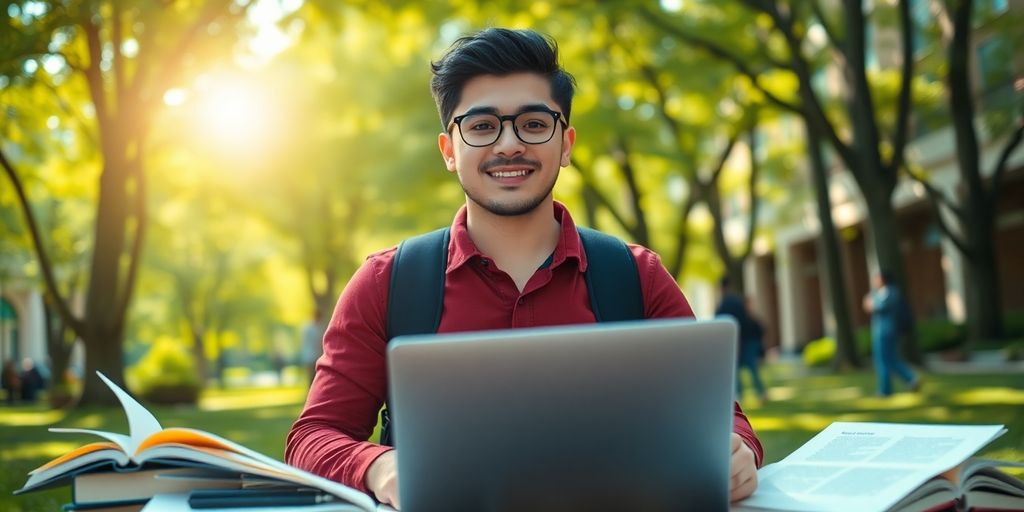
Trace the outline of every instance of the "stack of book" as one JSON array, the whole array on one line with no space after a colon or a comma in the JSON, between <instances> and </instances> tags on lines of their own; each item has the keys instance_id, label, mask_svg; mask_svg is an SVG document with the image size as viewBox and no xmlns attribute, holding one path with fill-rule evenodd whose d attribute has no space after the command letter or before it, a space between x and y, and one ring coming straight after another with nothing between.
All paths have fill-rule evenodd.
<instances>
[{"instance_id":1,"label":"stack of book","mask_svg":"<svg viewBox=\"0 0 1024 512\"><path fill-rule=\"evenodd\" d=\"M66 485L72 488L72 502L63 507L66 511L117 512L187 510L281 506L304 511L369 511L389 509L362 492L293 467L211 433L191 428L163 428L152 414L122 389L101 374L101 378L117 396L128 418L129 435L84 429L50 428L52 432L92 434L105 440L78 447L30 472L25 485L14 494L19 494Z\"/></svg>"}]
</instances>

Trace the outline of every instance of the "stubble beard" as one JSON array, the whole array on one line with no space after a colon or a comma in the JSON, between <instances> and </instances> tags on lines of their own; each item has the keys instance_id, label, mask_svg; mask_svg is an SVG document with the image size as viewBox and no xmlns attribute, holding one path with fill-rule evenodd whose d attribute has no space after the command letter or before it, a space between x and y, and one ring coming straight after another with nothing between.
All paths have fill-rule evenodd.
<instances>
[{"instance_id":1,"label":"stubble beard","mask_svg":"<svg viewBox=\"0 0 1024 512\"><path fill-rule=\"evenodd\" d=\"M529 214L538 208L551 195L557 179L557 174L552 178L546 189L534 196L517 201L504 201L497 199L485 199L479 196L464 185L460 183L467 198L483 208L490 213L497 216L508 217L519 216ZM539 169L534 171L539 173Z\"/></svg>"}]
</instances>

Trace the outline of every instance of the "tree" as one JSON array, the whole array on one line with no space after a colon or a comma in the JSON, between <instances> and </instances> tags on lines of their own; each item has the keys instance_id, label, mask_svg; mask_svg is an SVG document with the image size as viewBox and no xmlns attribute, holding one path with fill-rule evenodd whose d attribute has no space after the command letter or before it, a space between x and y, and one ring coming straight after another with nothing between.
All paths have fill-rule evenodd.
<instances>
[{"instance_id":1,"label":"tree","mask_svg":"<svg viewBox=\"0 0 1024 512\"><path fill-rule=\"evenodd\" d=\"M645 18L671 36L731 64L773 105L797 114L829 143L854 178L866 203L874 252L880 267L890 270L899 282L903 283L903 263L899 248L896 218L892 200L899 173L904 164L904 151L908 138L914 58L909 0L898 1L899 32L901 41L901 58L895 120L886 139L869 81L866 56L868 19L862 2L858 0L843 0L841 12L842 24L841 30L833 18L838 13L827 13L817 1L784 3L773 0L742 0L741 5L771 23L766 27L762 24L748 32L754 35L741 43L728 44L710 34L738 34L734 26L731 31L708 22L684 23L645 9L640 11ZM845 119L850 128L846 137L834 113L830 111L826 93L814 87L815 63L828 58L842 73L848 88L845 92ZM764 85L764 74L791 73L797 82L798 102ZM826 44L818 47L807 37L812 26L820 27ZM849 311L836 309L837 318L849 315ZM913 357L917 351L908 343ZM844 319L836 325L848 324Z\"/></svg>"},{"instance_id":2,"label":"tree","mask_svg":"<svg viewBox=\"0 0 1024 512\"><path fill-rule=\"evenodd\" d=\"M975 28L977 5L971 0L951 0L939 5L943 25L948 27L946 46L948 70L946 77L951 118L955 136L960 183L963 188L960 198L951 198L931 184L926 176L915 172L910 173L926 190L936 219L944 233L961 253L967 263L966 300L968 338L971 342L1000 338L1003 334L1003 313L995 247L996 218L1000 188L1007 171L1009 158L1018 147L1024 135L1024 110L1019 98L1000 108L1010 120L988 125L994 133L1009 132L987 180L983 174L976 122L976 103L972 81L972 39ZM943 210L949 213L952 222L946 220ZM1005 85L1009 85L1011 77L1007 77Z\"/></svg>"},{"instance_id":3,"label":"tree","mask_svg":"<svg viewBox=\"0 0 1024 512\"><path fill-rule=\"evenodd\" d=\"M87 369L81 404L113 404L115 399L93 373L100 370L115 382L123 385L123 351L125 320L137 278L147 224L145 167L148 137L165 90L180 78L187 65L203 60L198 47L204 43L223 44L234 36L222 26L231 26L245 13L245 7L226 0L202 3L202 7L193 9L153 1L127 7L123 2L22 2L11 20L12 30L6 33L0 65L6 78L23 88L42 87L51 89L60 97L66 81L83 80L91 101L93 140L99 145L102 170L98 182L92 253L86 286L84 315L73 314L68 296L58 288L50 256L16 165L6 154L8 148L0 148L0 163L15 190L28 227L49 294L63 321L84 341ZM43 73L28 73L26 62L56 59L63 77L59 84ZM58 32L60 39L50 37Z\"/></svg>"}]
</instances>

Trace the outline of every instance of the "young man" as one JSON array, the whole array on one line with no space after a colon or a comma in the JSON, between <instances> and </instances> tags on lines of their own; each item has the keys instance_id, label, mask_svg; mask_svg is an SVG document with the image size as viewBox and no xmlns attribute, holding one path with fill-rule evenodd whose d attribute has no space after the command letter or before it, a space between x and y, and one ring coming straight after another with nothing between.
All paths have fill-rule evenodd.
<instances>
[{"instance_id":1,"label":"young man","mask_svg":"<svg viewBox=\"0 0 1024 512\"><path fill-rule=\"evenodd\" d=\"M450 332L594 322L583 274L587 262L575 224L564 206L553 201L552 191L561 167L568 166L576 132L568 123L574 87L574 79L559 66L555 43L534 32L489 29L458 40L441 60L433 65L432 90L445 131L438 136L439 148L448 170L458 176L467 200L452 224L445 284L443 312L438 332ZM288 436L285 457L290 464L373 494L379 501L398 506L396 453L390 448L368 442L386 395L386 310L391 267L395 248L371 255L345 288L326 331L324 352L304 410ZM645 248L633 245L647 318L694 316L691 308L655 253ZM762 461L762 449L746 418L736 403L731 465L731 500L747 497L756 488L756 469Z\"/></svg>"}]
</instances>

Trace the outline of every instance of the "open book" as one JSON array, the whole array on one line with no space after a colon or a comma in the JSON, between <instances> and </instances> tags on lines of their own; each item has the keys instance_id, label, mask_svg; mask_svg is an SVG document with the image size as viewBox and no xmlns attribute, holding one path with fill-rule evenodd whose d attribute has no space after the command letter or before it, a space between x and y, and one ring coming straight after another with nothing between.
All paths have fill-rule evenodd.
<instances>
[{"instance_id":1,"label":"open book","mask_svg":"<svg viewBox=\"0 0 1024 512\"><path fill-rule=\"evenodd\" d=\"M755 494L732 507L739 511L770 510L803 511L853 510L864 511L907 511L972 510L1024 510L1024 482L999 470L995 466L1024 467L1024 463L1003 462L968 458L985 445L1006 432L1002 425L933 425L835 422L781 461L764 467L758 473L759 484Z\"/></svg>"},{"instance_id":2,"label":"open book","mask_svg":"<svg viewBox=\"0 0 1024 512\"><path fill-rule=\"evenodd\" d=\"M27 481L15 494L66 484L79 475L107 472L109 478L117 478L116 472L127 474L145 469L173 467L192 468L198 476L204 471L216 471L220 480L232 474L238 481L238 488L250 486L245 483L256 482L261 486L271 485L318 490L332 497L334 501L344 502L349 509L353 506L365 511L384 510L389 508L378 505L373 498L359 491L301 470L205 431L187 428L163 428L152 414L123 390L100 373L101 378L117 396L128 418L129 435L75 428L50 428L51 432L91 434L106 439L79 447L31 471ZM194 488L211 487L198 483ZM118 496L111 496L113 502L118 501Z\"/></svg>"}]
</instances>

